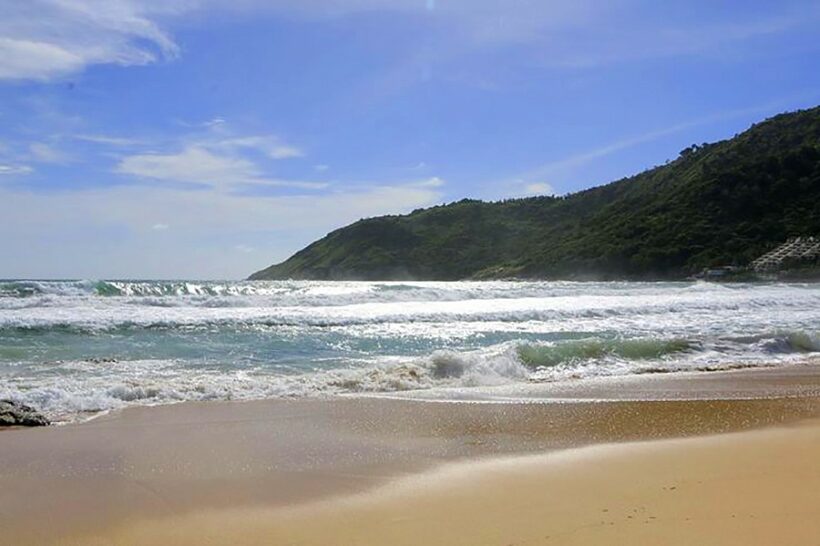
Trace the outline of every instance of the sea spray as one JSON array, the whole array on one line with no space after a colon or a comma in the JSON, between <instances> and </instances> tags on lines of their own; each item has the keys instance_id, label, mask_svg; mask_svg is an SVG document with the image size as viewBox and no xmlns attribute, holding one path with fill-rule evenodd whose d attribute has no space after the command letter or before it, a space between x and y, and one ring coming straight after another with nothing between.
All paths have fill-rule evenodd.
<instances>
[{"instance_id":1,"label":"sea spray","mask_svg":"<svg viewBox=\"0 0 820 546\"><path fill-rule=\"evenodd\" d=\"M459 282L454 283L106 281L0 281L0 395L39 407L53 417L71 419L129 405L161 404L189 400L218 400L392 392L426 389L476 389L505 384L566 381L589 377L656 372L729 369L740 366L785 365L812 358L819 352L820 292L815 286L798 284L736 285L689 283Z\"/></svg>"}]
</instances>

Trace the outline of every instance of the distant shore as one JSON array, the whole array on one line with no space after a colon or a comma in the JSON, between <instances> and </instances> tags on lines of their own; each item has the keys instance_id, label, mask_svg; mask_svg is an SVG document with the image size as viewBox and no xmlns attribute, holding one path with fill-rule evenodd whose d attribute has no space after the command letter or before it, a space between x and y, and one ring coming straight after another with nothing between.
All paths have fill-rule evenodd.
<instances>
[{"instance_id":1,"label":"distant shore","mask_svg":"<svg viewBox=\"0 0 820 546\"><path fill-rule=\"evenodd\" d=\"M718 544L802 544L820 531L820 465L820 365L788 367L695 374L665 374L631 380L580 382L529 403L505 401L503 396L475 403L443 403L358 397L325 399L198 403L125 410L78 425L0 432L0 527L6 540L16 544L297 544L438 544L579 543L682 544L718 540Z\"/></svg>"},{"instance_id":2,"label":"distant shore","mask_svg":"<svg viewBox=\"0 0 820 546\"><path fill-rule=\"evenodd\" d=\"M807 268L805 269L786 270L771 274L760 274L750 270L740 269L726 275L709 275L705 274L668 276L647 274L643 275L579 274L555 276L520 276L510 275L503 272L495 272L458 278L448 278L401 276L372 277L368 276L343 276L336 278L311 278L307 277L259 278L251 276L243 280L250 282L295 281L382 282L517 282L576 282L583 283L606 282L692 282L701 281L723 283L748 283L752 284L763 283L820 283L820 268Z\"/></svg>"}]
</instances>

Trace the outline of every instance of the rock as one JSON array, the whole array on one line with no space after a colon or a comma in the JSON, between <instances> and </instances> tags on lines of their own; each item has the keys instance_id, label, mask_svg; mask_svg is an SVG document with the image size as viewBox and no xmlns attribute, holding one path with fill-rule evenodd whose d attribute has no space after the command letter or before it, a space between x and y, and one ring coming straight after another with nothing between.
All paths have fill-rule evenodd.
<instances>
[{"instance_id":1,"label":"rock","mask_svg":"<svg viewBox=\"0 0 820 546\"><path fill-rule=\"evenodd\" d=\"M46 426L51 423L46 417L32 407L10 400L0 400L0 427L7 426L25 426L29 427L40 426Z\"/></svg>"}]
</instances>

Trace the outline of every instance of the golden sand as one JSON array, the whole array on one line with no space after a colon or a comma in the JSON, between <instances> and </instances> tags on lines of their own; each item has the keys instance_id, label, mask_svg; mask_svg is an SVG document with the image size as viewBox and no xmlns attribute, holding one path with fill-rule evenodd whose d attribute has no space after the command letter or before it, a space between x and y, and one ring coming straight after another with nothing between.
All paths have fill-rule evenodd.
<instances>
[{"instance_id":1,"label":"golden sand","mask_svg":"<svg viewBox=\"0 0 820 546\"><path fill-rule=\"evenodd\" d=\"M369 493L319 502L292 509L252 509L204 511L183 516L131 522L99 535L78 538L75 544L170 544L439 545L619 544L630 545L811 545L820 543L820 423L814 422L798 427L689 439L580 448L551 455L510 458L452 465L387 485Z\"/></svg>"},{"instance_id":2,"label":"golden sand","mask_svg":"<svg viewBox=\"0 0 820 546\"><path fill-rule=\"evenodd\" d=\"M78 425L0 432L0 544L232 544L818 544L818 482L820 397L813 394L820 383L820 366L595 382L552 392L555 397L611 399L605 402L489 403L454 404L380 399L276 400L241 403L195 403L127 410Z\"/></svg>"}]
</instances>

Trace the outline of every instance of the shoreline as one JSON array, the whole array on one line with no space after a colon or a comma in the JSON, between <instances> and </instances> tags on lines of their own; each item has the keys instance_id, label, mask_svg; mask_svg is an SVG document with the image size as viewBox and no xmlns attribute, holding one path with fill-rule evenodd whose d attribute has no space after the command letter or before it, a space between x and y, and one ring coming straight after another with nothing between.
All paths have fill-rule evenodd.
<instances>
[{"instance_id":1,"label":"shoreline","mask_svg":"<svg viewBox=\"0 0 820 546\"><path fill-rule=\"evenodd\" d=\"M311 400L377 399L443 403L513 404L640 401L753 400L771 398L796 398L820 395L820 357L810 356L793 362L765 364L743 364L725 368L670 371L663 370L619 375L599 376L543 382L539 381L510 383L472 387L437 387L411 390L346 392L317 395L271 398L253 398L230 400L184 400L151 404L137 404L85 413L71 417L48 415L52 427L75 426L142 408L157 408L193 404L228 404L263 403L268 401Z\"/></svg>"},{"instance_id":2,"label":"shoreline","mask_svg":"<svg viewBox=\"0 0 820 546\"><path fill-rule=\"evenodd\" d=\"M152 526L165 519L180 522L207 513L216 519L238 511L249 514L366 495L413 476L425 476L449 465L471 465L523 456L537 457L610 444L665 442L674 438L724 436L728 433L782 427L820 417L820 365L704 373L699 380L666 374L626 381L597 381L592 388L576 389L574 402L565 402L566 386L528 402L430 403L424 400L359 397L235 402L192 402L161 406L128 408L80 424L0 433L4 463L0 468L0 528L18 544L70 543L69 538L79 536L77 544L92 543L130 526ZM630 400L628 394L646 394L649 384L656 393L697 394L694 399ZM609 391L610 401L595 401L601 389ZM737 398L743 391L756 393L753 399ZM37 523L45 517L50 521L47 530Z\"/></svg>"},{"instance_id":3,"label":"shoreline","mask_svg":"<svg viewBox=\"0 0 820 546\"><path fill-rule=\"evenodd\" d=\"M375 398L450 403L535 403L616 402L620 401L645 402L715 400L753 400L776 398L820 397L820 359L811 357L789 363L739 365L735 367L707 370L664 371L604 376L548 382L524 382L474 388L457 387L375 393L359 393L340 395L346 397Z\"/></svg>"}]
</instances>

